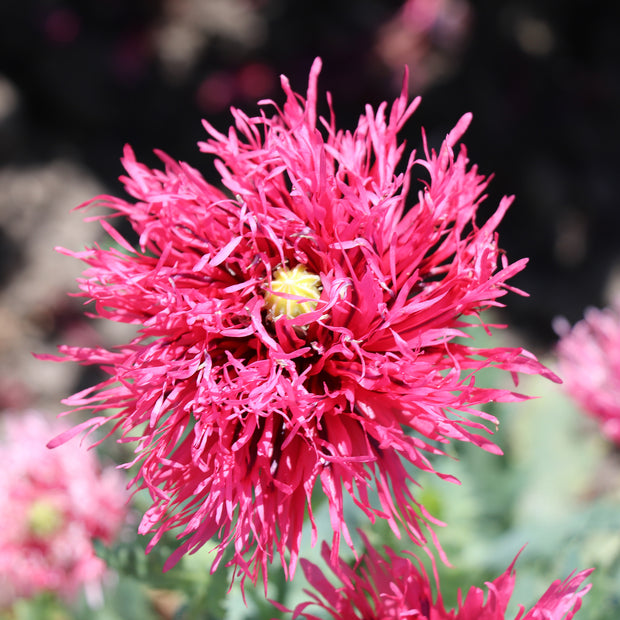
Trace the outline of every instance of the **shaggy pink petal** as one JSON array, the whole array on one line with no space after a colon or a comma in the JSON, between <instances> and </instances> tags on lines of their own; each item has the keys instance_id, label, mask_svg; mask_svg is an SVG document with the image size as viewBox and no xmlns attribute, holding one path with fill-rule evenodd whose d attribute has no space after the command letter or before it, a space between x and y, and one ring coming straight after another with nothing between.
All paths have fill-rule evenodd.
<instances>
[{"instance_id":1,"label":"shaggy pink petal","mask_svg":"<svg viewBox=\"0 0 620 620\"><path fill-rule=\"evenodd\" d=\"M593 569L571 574L565 581L556 580L531 610L524 616L518 615L516 620L571 620L581 606L583 597L591 588L591 583L581 589L582 582L589 576Z\"/></svg>"},{"instance_id":2,"label":"shaggy pink petal","mask_svg":"<svg viewBox=\"0 0 620 620\"><path fill-rule=\"evenodd\" d=\"M459 605L453 610L446 610L440 593L434 598L429 578L421 562L413 555L398 555L388 547L384 547L386 558L373 548L362 533L366 548L366 554L352 567L339 558L333 558L325 542L322 551L322 556L340 583L335 584L326 578L319 567L303 559L301 561L305 576L316 592L307 592L312 599L298 605L293 612L293 618L319 619L307 610L313 606L323 609L335 620L395 620L407 618L422 620L505 620L506 609L515 585L514 560L505 572L493 581L486 584L488 592L473 586L463 600L459 591ZM592 570L570 575L565 581L556 581L524 617L523 607L514 620L570 620L581 606L581 600L591 586L580 587ZM276 603L281 611L291 611Z\"/></svg>"},{"instance_id":3,"label":"shaggy pink petal","mask_svg":"<svg viewBox=\"0 0 620 620\"><path fill-rule=\"evenodd\" d=\"M199 148L213 157L225 191L206 183L198 171L159 152L164 170L153 170L138 162L128 146L123 156L129 201L105 195L94 201L112 211L101 223L115 241L115 247L66 252L89 265L78 283L95 316L140 326L135 340L114 350L61 347L64 359L103 367L109 379L66 400L70 407L92 413L91 432L109 420L126 441L136 441L136 487L148 489L153 501L140 526L141 533L154 532L153 545L172 528L184 539L172 562L218 536L218 562L227 546L235 548L231 564L254 582L268 563L279 556L289 575L295 571L304 519L317 486L327 496L333 530L333 553L337 556L340 537L351 545L342 510L348 494L371 519L386 518L393 528L424 544L430 518L412 496L413 477L405 462L432 472L428 457L451 440L467 441L498 453L484 422L497 423L477 406L491 401L523 398L509 390L478 387L475 373L490 366L514 375L520 372L555 377L523 349L478 349L457 339L481 327L468 324L512 288L505 282L525 266L525 260L509 263L498 248L496 228L512 199L504 198L490 219L479 226L474 219L488 181L469 163L464 146L456 147L472 117L465 114L435 153L425 145L424 154L406 153L396 135L420 102L409 102L405 88L392 106L366 107L354 131L337 130L333 111L329 120L317 117L319 60L312 65L306 99L294 93L284 77L285 105L252 117L233 109L234 125L225 135L204 122L209 137ZM309 298L290 290L282 294L306 304L307 312L275 315L272 283L281 269L295 270L321 281ZM127 218L139 240L135 249L110 227L115 217ZM417 175L421 178L419 191L410 187Z\"/></svg>"},{"instance_id":4,"label":"shaggy pink petal","mask_svg":"<svg viewBox=\"0 0 620 620\"><path fill-rule=\"evenodd\" d=\"M96 538L110 544L125 520L127 495L122 476L113 469L101 470L93 452L86 452L77 445L66 445L52 451L46 447L47 440L65 428L57 422L51 423L40 413L30 412L22 415L12 414L3 416L4 433L0 445L0 457L5 466L0 480L0 502L3 512L3 523L0 529L0 606L9 605L18 597L29 597L44 591L51 591L66 599L73 598L82 588L96 598L106 566L95 554L92 540Z\"/></svg>"},{"instance_id":5,"label":"shaggy pink petal","mask_svg":"<svg viewBox=\"0 0 620 620\"><path fill-rule=\"evenodd\" d=\"M598 421L604 434L615 443L620 444L620 296L611 307L603 309L590 308L586 311L584 319L576 324L572 329L558 321L557 326L561 338L557 346L557 352L561 374L566 388L570 394L584 410Z\"/></svg>"}]
</instances>

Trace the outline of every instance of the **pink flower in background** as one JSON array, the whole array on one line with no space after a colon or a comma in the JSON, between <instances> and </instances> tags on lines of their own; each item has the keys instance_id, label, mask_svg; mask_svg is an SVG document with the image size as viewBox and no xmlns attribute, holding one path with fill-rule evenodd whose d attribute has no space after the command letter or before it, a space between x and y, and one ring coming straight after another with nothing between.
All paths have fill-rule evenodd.
<instances>
[{"instance_id":1,"label":"pink flower in background","mask_svg":"<svg viewBox=\"0 0 620 620\"><path fill-rule=\"evenodd\" d=\"M393 73L395 80L403 65L407 64L410 70L409 81L410 87L416 92L422 92L434 83L442 80L455 71L461 59L472 30L473 10L468 0L406 0L394 17L378 28L374 49L375 54Z\"/></svg>"},{"instance_id":2,"label":"pink flower in background","mask_svg":"<svg viewBox=\"0 0 620 620\"><path fill-rule=\"evenodd\" d=\"M205 123L210 138L200 148L213 156L225 190L208 184L196 170L159 152L166 170L153 170L138 162L128 147L122 160L128 175L122 178L131 201L104 195L95 200L113 211L101 224L116 241L116 247L64 252L90 265L79 283L82 296L94 303L94 316L136 325L140 330L132 343L112 349L62 346L63 359L101 366L111 378L64 401L73 408L94 412L93 418L52 442L56 446L83 429L111 422L125 440L136 440L137 487L149 489L153 503L139 527L141 533L155 532L151 545L172 528L185 540L170 561L218 536L217 565L227 545L235 547L231 563L254 581L278 553L290 575L296 566L305 512L312 518L312 494L319 485L329 504L335 558L341 536L352 546L343 513L344 492L372 519L385 518L396 532L403 527L414 540L425 543L425 510L414 501L404 460L423 470L433 471L424 453L441 454L440 446L456 438L498 453L485 425L471 416L496 424L496 420L475 407L486 402L522 399L507 389L486 389L476 384L476 371L489 367L554 377L528 352L518 348L479 349L459 340L470 326L461 317L478 322L481 310L500 305L509 278L525 267L526 259L510 264L499 249L495 229L512 200L505 197L491 218L480 227L474 218L488 181L469 165L465 148L455 149L471 118L465 114L436 152L427 148L400 161L405 151L396 136L419 103L409 103L405 89L391 107L366 108L354 132L337 130L334 119L317 118L317 80L321 65L318 59L312 67L306 101L281 78L287 102L270 117L264 111L254 118L234 109L235 126L224 135ZM135 249L111 226L118 217L128 218L140 241ZM412 175L425 178L412 192Z\"/></svg>"},{"instance_id":3,"label":"pink flower in background","mask_svg":"<svg viewBox=\"0 0 620 620\"><path fill-rule=\"evenodd\" d=\"M613 441L620 444L620 297L608 308L603 309L589 308L585 313L585 318L571 329L567 321L557 320L553 325L561 337L557 347L559 366L566 390L584 410L598 421L604 434Z\"/></svg>"},{"instance_id":4,"label":"pink flower in background","mask_svg":"<svg viewBox=\"0 0 620 620\"><path fill-rule=\"evenodd\" d=\"M22 415L5 414L1 421L4 431L0 444L0 459L3 464L3 471L0 477L0 504L2 508L2 525L0 529L0 607L10 604L15 598L32 596L45 591L51 591L66 599L72 599L83 587L92 601L100 595L101 580L106 570L104 562L94 555L93 538L111 543L124 521L128 496L122 475L114 469L101 470L94 452L88 452L76 445L66 445L56 450L48 450L46 443L66 426L50 422L40 413L30 412Z\"/></svg>"},{"instance_id":5,"label":"pink flower in background","mask_svg":"<svg viewBox=\"0 0 620 620\"><path fill-rule=\"evenodd\" d=\"M513 591L515 581L514 560L505 572L493 581L486 584L488 592L473 586L463 599L459 591L458 608L446 611L440 592L434 601L429 578L422 564L414 555L398 555L386 546L384 557L366 541L366 553L353 568L339 558L332 560L328 546L324 543L322 555L339 582L336 586L326 578L320 568L305 559L300 560L306 577L318 594L308 592L312 599L297 606L293 612L293 618L303 617L312 620L319 620L319 616L306 612L309 607L316 606L328 612L335 620L383 620L407 618L421 620L504 620L507 606ZM591 586L580 587L593 569L571 574L565 581L556 580L528 612L521 606L515 620L570 620L581 606L581 600ZM289 611L279 605L281 611Z\"/></svg>"}]
</instances>

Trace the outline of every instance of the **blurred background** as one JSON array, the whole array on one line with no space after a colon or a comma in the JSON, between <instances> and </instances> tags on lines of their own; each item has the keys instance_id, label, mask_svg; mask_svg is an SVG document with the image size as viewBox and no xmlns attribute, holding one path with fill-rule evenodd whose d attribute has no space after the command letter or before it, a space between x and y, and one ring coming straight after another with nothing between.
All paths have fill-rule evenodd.
<instances>
[{"instance_id":1,"label":"blurred background","mask_svg":"<svg viewBox=\"0 0 620 620\"><path fill-rule=\"evenodd\" d=\"M87 369L35 361L30 352L54 352L57 342L83 345L117 340L111 325L94 325L82 317L81 301L68 297L82 266L52 250L56 245L78 250L98 239L99 227L70 209L100 193L121 194L119 161L124 143L131 143L141 161L155 165L152 149L157 148L196 167L215 183L210 157L200 154L195 143L204 138L202 117L223 131L230 123L230 105L255 113L260 98L282 101L278 75L286 74L297 92L305 93L309 68L315 55L323 58L319 89L332 91L338 127L353 128L364 105L394 99L400 91L404 65L410 66L410 94L423 96L422 104L402 134L412 148L420 145L420 126L424 126L432 144L438 144L464 112L472 111L475 119L464 139L471 159L484 175L495 174L480 218L491 212L503 194L515 194L517 199L500 227L500 243L511 261L530 256L528 268L511 282L532 296L509 295L503 317L519 335L519 342L544 355L556 343L551 321L558 315L577 322L587 305L605 306L620 287L620 3L593 0L111 0L1 0L0 5L0 410L40 407L57 414L61 398L93 382Z\"/></svg>"}]
</instances>

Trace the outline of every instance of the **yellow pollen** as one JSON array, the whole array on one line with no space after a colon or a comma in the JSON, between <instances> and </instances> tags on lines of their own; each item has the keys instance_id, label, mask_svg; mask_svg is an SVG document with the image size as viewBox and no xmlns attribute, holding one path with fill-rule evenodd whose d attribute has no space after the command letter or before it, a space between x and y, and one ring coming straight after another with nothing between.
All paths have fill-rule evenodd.
<instances>
[{"instance_id":1,"label":"yellow pollen","mask_svg":"<svg viewBox=\"0 0 620 620\"><path fill-rule=\"evenodd\" d=\"M265 293L265 302L274 318L283 315L291 318L316 310L317 301L320 297L321 285L320 277L306 270L304 266L298 265L291 269L281 269L275 272L271 283L270 292ZM308 299L308 301L301 301L294 299L288 299L276 293L290 294Z\"/></svg>"},{"instance_id":2,"label":"yellow pollen","mask_svg":"<svg viewBox=\"0 0 620 620\"><path fill-rule=\"evenodd\" d=\"M27 515L27 522L31 534L38 538L45 539L55 534L63 526L63 517L60 511L51 502L44 499L38 499L29 508Z\"/></svg>"}]
</instances>

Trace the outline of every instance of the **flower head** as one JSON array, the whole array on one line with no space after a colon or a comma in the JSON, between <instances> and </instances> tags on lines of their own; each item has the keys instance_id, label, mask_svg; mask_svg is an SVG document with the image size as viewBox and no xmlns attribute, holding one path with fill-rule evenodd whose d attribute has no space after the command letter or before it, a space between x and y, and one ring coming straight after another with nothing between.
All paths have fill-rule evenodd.
<instances>
[{"instance_id":1,"label":"flower head","mask_svg":"<svg viewBox=\"0 0 620 620\"><path fill-rule=\"evenodd\" d=\"M113 469L101 470L94 454L83 450L78 445L67 445L53 451L45 447L50 438L66 427L50 423L40 413L30 412L22 415L5 415L2 420L5 432L0 443L0 458L3 464L3 474L0 478L0 504L2 508L2 526L0 530L0 607L11 604L15 598L32 596L43 591L51 591L66 599L73 598L82 587L93 597L97 596L101 580L106 570L104 562L94 554L93 539L97 538L109 543L114 539L125 518L127 497L123 477Z\"/></svg>"},{"instance_id":2,"label":"flower head","mask_svg":"<svg viewBox=\"0 0 620 620\"><path fill-rule=\"evenodd\" d=\"M590 308L586 311L584 319L571 328L568 324L562 321L556 321L555 326L561 338L557 346L557 352L560 371L566 390L584 410L599 421L603 433L611 440L620 444L620 297L611 307L603 309Z\"/></svg>"},{"instance_id":3,"label":"flower head","mask_svg":"<svg viewBox=\"0 0 620 620\"><path fill-rule=\"evenodd\" d=\"M488 592L473 586L463 600L460 591L458 608L446 611L440 592L434 602L430 581L424 567L414 555L399 555L385 546L386 558L373 548L364 537L367 553L352 567L339 558L334 563L327 544L323 545L322 556L340 583L336 586L324 576L320 568L305 559L300 560L306 577L318 594L308 592L312 599L297 606L293 613L293 618L319 619L305 610L314 605L328 612L334 620L398 620L406 618L418 620L504 620L508 603L514 589L516 557L503 575L486 584ZM522 606L515 620L570 620L581 605L581 599L592 586L579 587L593 569L571 574L565 581L556 580L527 614ZM283 612L288 610L278 605Z\"/></svg>"},{"instance_id":4,"label":"flower head","mask_svg":"<svg viewBox=\"0 0 620 620\"><path fill-rule=\"evenodd\" d=\"M173 527L186 539L170 561L219 535L219 558L228 544L235 546L232 563L253 580L278 553L286 569L295 570L305 512L313 521L311 496L319 484L329 503L335 555L341 535L352 545L343 516L343 490L371 519L382 518L422 543L426 537L421 525L423 509L415 504L403 459L420 469L433 471L425 453L442 453L438 445L457 438L496 452L485 425L466 414L497 422L475 406L494 400L517 400L521 397L505 389L485 389L476 384L476 371L486 367L552 376L524 349L479 349L458 340L470 322L509 290L506 280L525 267L525 259L509 264L498 247L495 229L512 200L505 197L489 220L480 227L474 218L488 181L468 164L465 148L454 151L471 118L465 114L435 153L425 143L422 157L412 153L400 164L405 148L396 135L419 103L408 101L405 88L391 107L366 108L354 132L336 130L335 120L317 119L317 83L320 60L312 67L305 101L281 78L287 101L273 114L251 117L233 108L235 126L224 135L205 122L210 138L199 147L213 156L225 191L206 182L198 171L159 152L166 170L153 170L138 162L128 146L122 160L128 175L122 179L132 200L103 196L96 200L130 222L140 241L135 249L102 217L101 222L118 246L66 253L90 265L79 282L82 296L94 302L95 316L140 326L134 341L117 349L60 347L65 359L102 366L111 378L66 400L71 407L100 413L85 424L97 427L112 420L125 437L136 439L137 485L149 490L153 501L140 526L141 533L155 531L151 545ZM418 193L409 192L414 174L426 177Z\"/></svg>"}]
</instances>

